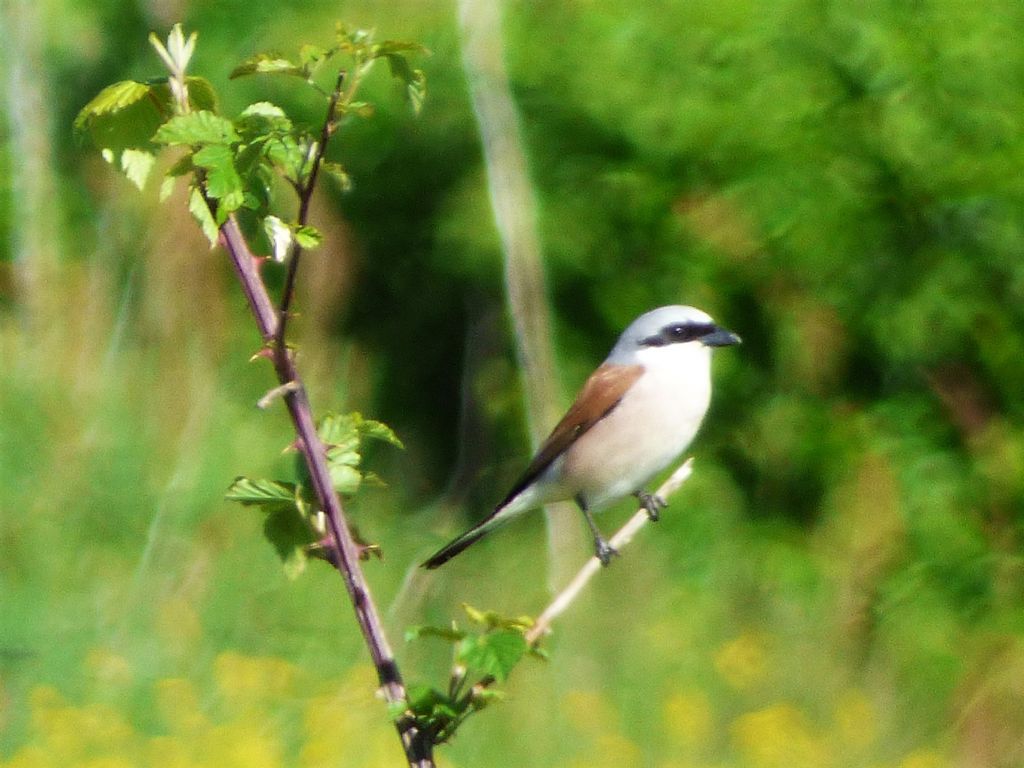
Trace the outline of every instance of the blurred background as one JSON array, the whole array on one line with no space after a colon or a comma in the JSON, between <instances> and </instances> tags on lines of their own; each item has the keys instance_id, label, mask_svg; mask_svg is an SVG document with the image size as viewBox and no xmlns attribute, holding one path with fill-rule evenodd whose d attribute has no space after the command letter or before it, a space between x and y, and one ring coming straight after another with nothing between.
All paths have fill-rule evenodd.
<instances>
[{"instance_id":1,"label":"blurred background","mask_svg":"<svg viewBox=\"0 0 1024 768\"><path fill-rule=\"evenodd\" d=\"M209 250L177 195L161 206L154 183L142 194L70 134L74 114L107 83L162 74L145 37L180 20L200 34L193 70L215 83L226 115L264 98L318 121L320 107L286 82L226 79L235 64L258 51L330 43L335 20L427 45L428 100L416 119L384 70L367 84L377 114L340 132L333 153L355 180L349 194L324 186L312 217L328 238L305 262L295 333L316 412L355 409L393 425L408 449L370 451L366 463L389 483L348 504L364 537L382 544L385 559L365 565L409 681L445 682L446 649L400 639L406 625L462 619L461 602L516 615L540 613L558 571L586 558L590 544L581 520L566 512L561 563L550 555L543 515L517 522L429 576L413 566L491 507L528 461L530 414L558 412L636 314L664 303L697 304L745 339L716 356L713 410L693 448L697 469L657 526L649 527L555 627L549 663L525 661L506 686L508 699L468 724L438 756L444 766L639 766L692 768L1020 766L1024 761L1024 571L1020 546L1024 490L1024 48L1024 6L1016 0L711 0L503 2L503 25L479 50L503 54L529 180L524 216L541 254L553 365L548 403L527 403L468 71L474 66L456 2L156 2L8 0L3 4L0 229L0 766L394 766L402 759L337 574L320 563L288 582L255 514L221 500L235 475L288 477L290 428L282 408L258 413L253 404L274 383L267 364L247 362L258 341L224 254ZM626 504L600 518L610 532L630 513Z\"/></svg>"}]
</instances>

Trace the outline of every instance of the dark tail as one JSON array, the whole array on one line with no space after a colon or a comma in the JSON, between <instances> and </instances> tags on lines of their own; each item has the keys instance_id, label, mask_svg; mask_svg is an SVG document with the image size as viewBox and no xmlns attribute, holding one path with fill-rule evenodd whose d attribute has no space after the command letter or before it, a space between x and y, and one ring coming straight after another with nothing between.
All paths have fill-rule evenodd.
<instances>
[{"instance_id":1,"label":"dark tail","mask_svg":"<svg viewBox=\"0 0 1024 768\"><path fill-rule=\"evenodd\" d=\"M422 563L422 568L431 569L439 567L485 536L490 527L479 526L466 532L448 544Z\"/></svg>"}]
</instances>

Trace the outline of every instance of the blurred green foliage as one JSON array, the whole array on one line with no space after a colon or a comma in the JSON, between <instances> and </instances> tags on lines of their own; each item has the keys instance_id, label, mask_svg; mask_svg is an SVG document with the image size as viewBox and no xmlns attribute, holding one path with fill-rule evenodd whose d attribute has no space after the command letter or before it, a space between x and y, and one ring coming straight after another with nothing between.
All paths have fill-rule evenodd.
<instances>
[{"instance_id":1,"label":"blurred green foliage","mask_svg":"<svg viewBox=\"0 0 1024 768\"><path fill-rule=\"evenodd\" d=\"M695 447L696 473L658 524L629 550L556 628L551 665L527 665L509 680L510 699L470 725L442 757L453 765L864 766L1018 765L1024 758L1024 572L1020 553L1024 482L1024 85L1024 6L1014 0L663 1L643 3L505 3L505 48L529 149L565 389L577 386L635 314L663 303L695 303L744 336L744 347L717 359L715 404ZM227 266L194 229L180 198L161 208L71 139L72 117L106 83L154 74L145 35L174 23L158 5L94 2L5 6L2 132L0 235L0 765L176 764L391 765L400 759L334 573L319 567L289 585L252 519L220 501L235 475L288 473L286 419L251 408L272 377L247 359L257 345ZM393 426L410 450L365 457L391 487L362 495L353 509L363 535L382 544L386 560L367 565L397 639L406 624L445 623L462 600L516 615L544 604L542 522L517 524L429 581L406 570L503 493L528 453L502 291L502 268L461 68L456 11L447 2L217 3L181 7L187 27L201 34L194 68L225 94L227 114L260 96L319 117L285 86L224 88L230 68L256 51L312 42L337 19L426 44L429 97L413 121L385 72L367 83L378 114L342 133L335 149L354 182L347 196L325 188L313 216L326 241L306 266L297 332L317 411L356 408ZM428 677L446 661L419 649L402 655L407 675Z\"/></svg>"}]
</instances>

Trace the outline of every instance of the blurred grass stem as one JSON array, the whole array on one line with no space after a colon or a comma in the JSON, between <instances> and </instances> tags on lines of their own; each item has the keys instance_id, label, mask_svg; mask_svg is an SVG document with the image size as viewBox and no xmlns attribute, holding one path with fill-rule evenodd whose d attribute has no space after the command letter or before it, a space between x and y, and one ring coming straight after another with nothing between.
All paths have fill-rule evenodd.
<instances>
[{"instance_id":1,"label":"blurred grass stem","mask_svg":"<svg viewBox=\"0 0 1024 768\"><path fill-rule=\"evenodd\" d=\"M491 203L504 257L504 271L507 300L514 327L532 446L536 448L559 417L560 399L551 340L551 325L539 239L536 228L536 209L519 122L503 56L500 0L461 0L458 5L464 70L481 138ZM563 581L577 535L570 516L546 513L550 560L549 578L552 588Z\"/></svg>"}]
</instances>

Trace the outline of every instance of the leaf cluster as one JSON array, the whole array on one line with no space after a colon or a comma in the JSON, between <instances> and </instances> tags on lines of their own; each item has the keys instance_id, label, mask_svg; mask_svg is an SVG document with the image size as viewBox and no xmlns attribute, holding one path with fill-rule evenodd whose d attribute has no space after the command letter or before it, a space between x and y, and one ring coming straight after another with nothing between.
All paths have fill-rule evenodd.
<instances>
[{"instance_id":1,"label":"leaf cluster","mask_svg":"<svg viewBox=\"0 0 1024 768\"><path fill-rule=\"evenodd\" d=\"M504 695L491 686L495 681L504 682L518 663L527 655L546 658L544 652L530 645L524 634L534 623L530 617L506 617L493 611L482 611L464 603L464 609L474 629L461 629L454 620L448 627L421 625L409 628L406 633L406 641L428 638L440 639L452 644L453 662L452 671L447 691L426 685L409 685L407 706L395 709L394 716L415 717L418 726L430 734L435 744L448 741L466 719Z\"/></svg>"},{"instance_id":2,"label":"leaf cluster","mask_svg":"<svg viewBox=\"0 0 1024 768\"><path fill-rule=\"evenodd\" d=\"M270 212L275 178L285 181L301 200L308 199L321 169L347 191L352 183L344 167L323 157L325 144L344 118L372 116L372 105L355 100L361 83L377 62L385 59L393 76L400 81L413 108L418 112L426 90L423 72L413 67L406 57L426 51L420 45L397 41L374 42L372 31L347 29L339 24L331 47L303 46L295 59L268 52L248 59L232 71L231 77L272 74L299 78L312 94L327 102L325 124L314 131L297 123L278 105L265 101L250 104L233 119L219 114L217 92L209 81L184 74L195 45L195 33L186 41L179 25L171 31L166 46L152 35L150 40L171 75L147 81L125 80L106 87L80 110L73 124L77 137L89 140L141 190L162 152L173 151L175 160L164 173L160 199L168 197L178 177L189 178L189 209L212 244L216 243L219 227L236 211L255 216L276 260L284 260L294 245L309 249L321 243L320 233L304 221L287 221ZM315 77L331 62L338 64L333 90L322 88Z\"/></svg>"},{"instance_id":3,"label":"leaf cluster","mask_svg":"<svg viewBox=\"0 0 1024 768\"><path fill-rule=\"evenodd\" d=\"M319 508L308 481L304 462L298 461L297 465L301 479L297 482L267 479L254 479L242 476L235 479L226 493L227 499L256 509L264 514L264 532L281 559L287 577L295 579L303 572L310 556L330 560L334 542L327 528L325 517ZM330 414L318 424L318 434L326 448L326 454L333 485L338 494L353 496L365 483L383 485L375 473L361 470L362 455L361 446L365 440L377 440L399 448L404 446L389 426L354 413L347 414ZM378 551L374 545L364 544L364 555Z\"/></svg>"}]
</instances>

